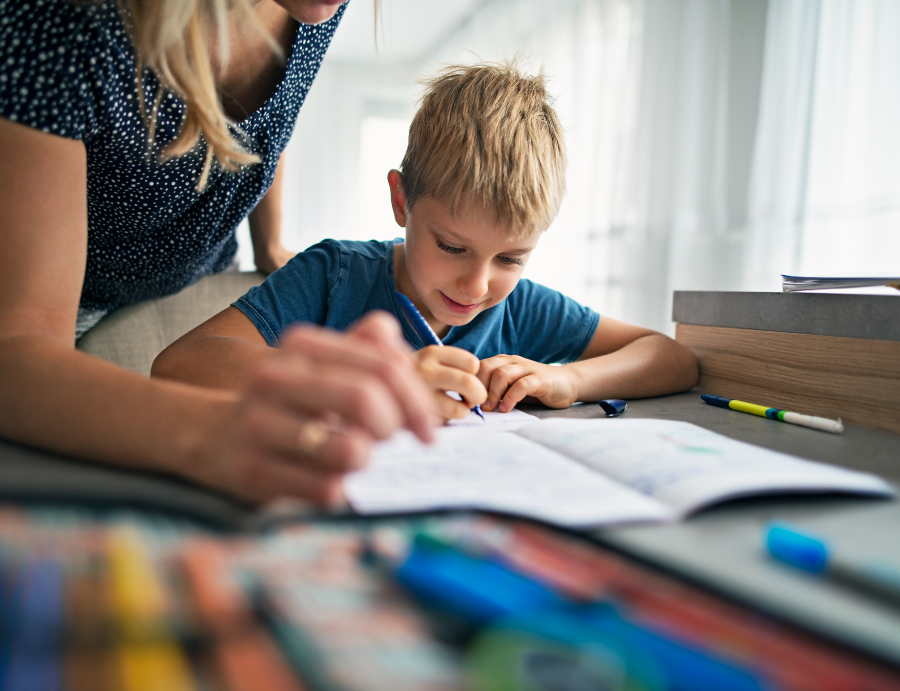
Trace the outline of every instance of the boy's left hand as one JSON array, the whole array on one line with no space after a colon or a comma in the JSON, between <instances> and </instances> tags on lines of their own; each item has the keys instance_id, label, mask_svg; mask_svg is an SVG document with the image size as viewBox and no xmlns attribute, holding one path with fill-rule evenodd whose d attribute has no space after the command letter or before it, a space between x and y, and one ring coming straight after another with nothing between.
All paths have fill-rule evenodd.
<instances>
[{"instance_id":1,"label":"boy's left hand","mask_svg":"<svg viewBox=\"0 0 900 691\"><path fill-rule=\"evenodd\" d=\"M481 366L477 376L488 391L487 401L481 406L482 410L489 411L509 412L526 397L534 398L550 408L566 408L576 402L578 394L577 383L567 367L547 365L514 355L498 355L481 361Z\"/></svg>"}]
</instances>

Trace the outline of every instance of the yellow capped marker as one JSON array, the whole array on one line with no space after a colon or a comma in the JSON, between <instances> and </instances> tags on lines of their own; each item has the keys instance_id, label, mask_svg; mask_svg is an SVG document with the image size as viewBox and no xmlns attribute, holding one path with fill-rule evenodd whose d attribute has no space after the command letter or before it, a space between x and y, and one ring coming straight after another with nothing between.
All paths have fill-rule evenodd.
<instances>
[{"instance_id":1,"label":"yellow capped marker","mask_svg":"<svg viewBox=\"0 0 900 691\"><path fill-rule=\"evenodd\" d=\"M706 403L718 407L727 408L784 422L838 434L842 433L844 429L841 419L835 420L796 413L735 400L713 395L701 394L701 399Z\"/></svg>"}]
</instances>

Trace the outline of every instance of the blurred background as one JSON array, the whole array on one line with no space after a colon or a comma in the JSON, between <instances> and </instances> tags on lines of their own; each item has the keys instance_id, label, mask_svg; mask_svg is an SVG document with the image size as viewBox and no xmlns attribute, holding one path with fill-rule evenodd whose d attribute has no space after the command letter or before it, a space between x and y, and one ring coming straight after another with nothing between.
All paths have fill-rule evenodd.
<instances>
[{"instance_id":1,"label":"blurred background","mask_svg":"<svg viewBox=\"0 0 900 691\"><path fill-rule=\"evenodd\" d=\"M286 155L284 245L298 251L326 237L346 239L386 239L402 235L391 215L386 174L402 160L408 127L421 91L417 80L450 63L503 60L519 52L530 72L544 71L566 134L569 155L568 192L560 213L530 261L524 275L562 291L604 314L670 333L672 290L779 290L781 273L811 275L900 275L900 2L887 0L383 0L377 53L371 0L352 0L304 105ZM241 268L254 268L248 231L239 230Z\"/></svg>"}]
</instances>

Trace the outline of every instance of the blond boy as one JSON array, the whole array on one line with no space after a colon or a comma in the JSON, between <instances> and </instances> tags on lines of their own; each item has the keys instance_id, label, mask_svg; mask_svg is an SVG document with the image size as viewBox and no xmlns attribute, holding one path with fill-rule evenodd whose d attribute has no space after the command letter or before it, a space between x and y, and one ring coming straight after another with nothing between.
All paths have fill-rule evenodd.
<instances>
[{"instance_id":1,"label":"blond boy","mask_svg":"<svg viewBox=\"0 0 900 691\"><path fill-rule=\"evenodd\" d=\"M370 310L384 310L394 315L416 352L410 355L433 392L434 411L445 419L464 417L473 405L506 413L525 398L559 409L579 401L654 396L688 389L697 382L697 366L692 352L662 334L601 316L557 292L519 277L534 249L556 215L565 191L565 147L560 123L549 101L542 76L523 76L514 64L449 67L430 81L409 133L408 148L400 168L387 173L395 222L406 229L405 240L357 242L327 240L301 253L230 307L169 347L154 362L154 374L217 386L237 388L248 365L278 345L280 335L291 323L308 322L344 330ZM393 291L405 293L448 347L425 346L404 319ZM448 391L461 393L463 403L444 394Z\"/></svg>"}]
</instances>

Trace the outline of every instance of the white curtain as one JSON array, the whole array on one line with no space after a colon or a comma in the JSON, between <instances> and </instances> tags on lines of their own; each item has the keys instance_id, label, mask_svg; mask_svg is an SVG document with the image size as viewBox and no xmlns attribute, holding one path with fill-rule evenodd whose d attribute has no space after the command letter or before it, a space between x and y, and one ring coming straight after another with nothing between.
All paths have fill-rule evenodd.
<instances>
[{"instance_id":1,"label":"white curtain","mask_svg":"<svg viewBox=\"0 0 900 691\"><path fill-rule=\"evenodd\" d=\"M499 59L519 50L530 54L532 66L544 66L564 125L570 154L569 193L559 216L537 250L526 274L561 290L611 316L669 331L672 289L727 289L740 287L741 245L758 96L765 23L765 5L717 0L585 0L554 5L548 16L548 3L512 0L488 3L483 14L435 56L440 61L465 59L462 48L470 49L483 59ZM503 16L513 19L513 27L504 29Z\"/></svg>"},{"instance_id":2,"label":"white curtain","mask_svg":"<svg viewBox=\"0 0 900 691\"><path fill-rule=\"evenodd\" d=\"M398 64L351 64L326 60L303 109L288 155L288 200L285 211L286 243L297 250L325 237L394 236L386 194L383 208L372 207L360 171L378 168L361 149L368 117L409 120L420 89L415 80L447 63L506 59L519 52L530 70L544 69L566 132L569 151L568 194L558 218L542 240L525 273L610 315L671 333L672 290L780 290L779 273L900 275L900 1L886 0L486 0L423 56ZM385 155L384 171L400 163L403 141L397 137L396 152ZM371 10L362 4L347 12Z\"/></svg>"},{"instance_id":3,"label":"white curtain","mask_svg":"<svg viewBox=\"0 0 900 691\"><path fill-rule=\"evenodd\" d=\"M780 271L816 275L900 275L900 33L900 4L892 0L769 0L763 86L752 190L752 227L755 246L749 277L758 287L777 289L774 279Z\"/></svg>"}]
</instances>

